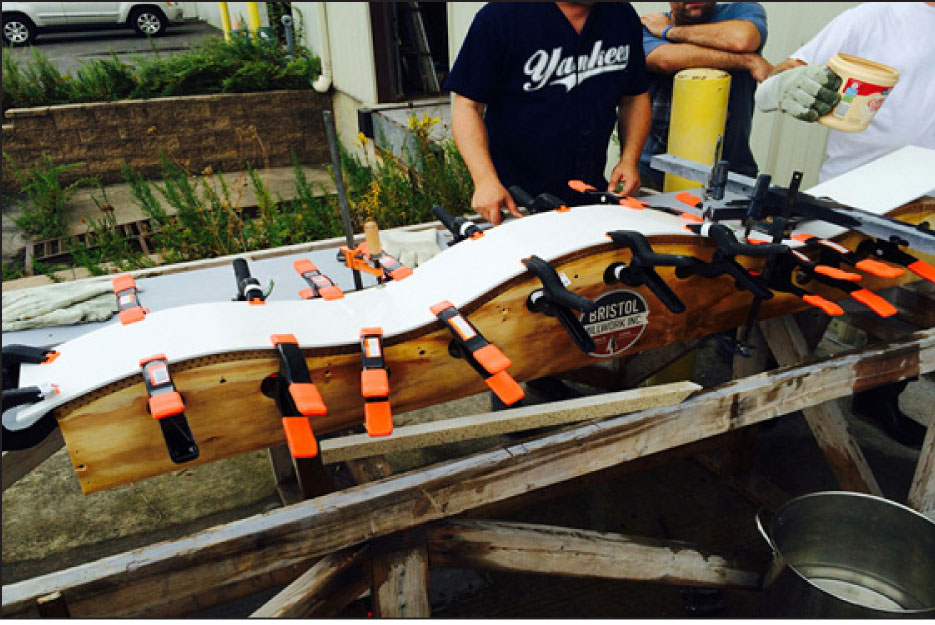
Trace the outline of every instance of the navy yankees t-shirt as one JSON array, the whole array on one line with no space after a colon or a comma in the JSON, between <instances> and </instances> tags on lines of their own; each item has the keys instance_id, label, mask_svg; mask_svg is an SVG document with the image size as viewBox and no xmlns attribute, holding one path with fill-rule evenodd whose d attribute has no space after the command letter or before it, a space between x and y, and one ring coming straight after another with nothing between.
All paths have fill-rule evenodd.
<instances>
[{"instance_id":1,"label":"navy yankees t-shirt","mask_svg":"<svg viewBox=\"0 0 935 625\"><path fill-rule=\"evenodd\" d=\"M573 203L581 197L567 187L567 180L580 179L604 191L607 183L604 173L609 138L617 120L617 105L621 96L642 94L648 89L642 45L642 25L629 3L595 3L580 34L553 2L492 2L484 6L476 15L444 87L469 99L486 104L485 118L491 157L503 186L518 185L533 196L546 191Z\"/></svg>"}]
</instances>

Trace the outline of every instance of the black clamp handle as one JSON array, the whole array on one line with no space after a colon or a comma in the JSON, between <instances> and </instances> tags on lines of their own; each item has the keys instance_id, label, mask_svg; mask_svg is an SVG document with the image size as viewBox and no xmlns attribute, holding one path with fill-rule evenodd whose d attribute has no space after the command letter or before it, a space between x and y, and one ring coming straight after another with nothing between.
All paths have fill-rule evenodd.
<instances>
[{"instance_id":1,"label":"black clamp handle","mask_svg":"<svg viewBox=\"0 0 935 625\"><path fill-rule=\"evenodd\" d=\"M508 187L508 191L518 205L526 207L529 212L534 214L538 213L567 208L564 201L560 198L550 193L541 193L534 198L522 188L517 185Z\"/></svg>"},{"instance_id":2,"label":"black clamp handle","mask_svg":"<svg viewBox=\"0 0 935 625\"><path fill-rule=\"evenodd\" d=\"M41 364L53 361L59 353L53 350L24 345L14 344L2 346L2 390L15 389L19 386L20 364Z\"/></svg>"},{"instance_id":3,"label":"black clamp handle","mask_svg":"<svg viewBox=\"0 0 935 625\"><path fill-rule=\"evenodd\" d=\"M158 421L170 458L174 463L179 464L199 458L199 450L187 421L183 399L174 386L168 367L168 361L163 353L139 360L141 372L149 398L148 407L151 415Z\"/></svg>"},{"instance_id":4,"label":"black clamp handle","mask_svg":"<svg viewBox=\"0 0 935 625\"><path fill-rule=\"evenodd\" d=\"M506 370L513 364L498 347L488 341L472 323L449 301L444 300L430 307L431 312L448 328L454 339L449 345L449 353L452 357L465 359L503 403L508 406L516 404L524 398L524 391Z\"/></svg>"},{"instance_id":5,"label":"black clamp handle","mask_svg":"<svg viewBox=\"0 0 935 625\"><path fill-rule=\"evenodd\" d=\"M237 291L233 301L246 301L252 304L264 302L266 297L260 284L256 278L252 277L246 259L238 258L233 260L233 266Z\"/></svg>"},{"instance_id":6,"label":"black clamp handle","mask_svg":"<svg viewBox=\"0 0 935 625\"><path fill-rule=\"evenodd\" d=\"M373 327L360 329L360 339L362 358L361 391L364 398L364 421L367 432L372 437L390 435L393 430L392 410L389 401L389 371L385 361L383 346L383 328Z\"/></svg>"},{"instance_id":7,"label":"black clamp handle","mask_svg":"<svg viewBox=\"0 0 935 625\"><path fill-rule=\"evenodd\" d=\"M453 217L444 207L437 205L432 208L433 213L452 234L454 238L448 245L450 246L469 238L474 239L482 237L483 233L477 225L462 216Z\"/></svg>"},{"instance_id":8,"label":"black clamp handle","mask_svg":"<svg viewBox=\"0 0 935 625\"><path fill-rule=\"evenodd\" d=\"M521 260L527 269L541 281L543 288L533 291L527 299L527 308L531 311L557 318L578 347L586 354L595 351L596 345L572 310L576 310L586 313L596 311L597 305L592 300L572 292L567 289L553 267L540 257L533 255Z\"/></svg>"},{"instance_id":9,"label":"black clamp handle","mask_svg":"<svg viewBox=\"0 0 935 625\"><path fill-rule=\"evenodd\" d=\"M19 406L34 404L60 391L55 384L44 384L19 388L20 370L21 364L46 364L53 361L60 353L56 351L24 345L13 344L2 346L2 397L0 397L0 412ZM5 427L2 428L2 451L25 449L40 443L59 424L50 412L39 419L30 426L21 430L9 430Z\"/></svg>"},{"instance_id":10,"label":"black clamp handle","mask_svg":"<svg viewBox=\"0 0 935 625\"><path fill-rule=\"evenodd\" d=\"M630 263L616 262L608 266L604 274L605 283L611 284L616 280L631 287L646 286L672 313L683 313L686 307L653 268L663 266L692 268L695 259L687 256L656 253L645 237L639 231L611 231L606 234L616 243L630 249L632 255Z\"/></svg>"},{"instance_id":11,"label":"black clamp handle","mask_svg":"<svg viewBox=\"0 0 935 625\"><path fill-rule=\"evenodd\" d=\"M760 299L771 299L773 294L763 280L754 276L733 258L738 255L760 257L773 256L788 253L789 247L783 244L758 244L740 243L731 229L722 224L709 224L707 234L717 246L710 263L695 259L691 268L678 268L675 273L679 277L686 277L693 274L708 278L713 278L725 274L730 275L738 288L748 290ZM687 225L694 232L700 233L703 226Z\"/></svg>"},{"instance_id":12,"label":"black clamp handle","mask_svg":"<svg viewBox=\"0 0 935 625\"><path fill-rule=\"evenodd\" d=\"M327 409L317 388L312 382L304 355L295 336L290 334L275 334L270 337L280 359L280 367L276 379L275 402L282 416L282 423L289 449L293 458L312 458L318 455L318 445L308 417L327 415Z\"/></svg>"}]
</instances>

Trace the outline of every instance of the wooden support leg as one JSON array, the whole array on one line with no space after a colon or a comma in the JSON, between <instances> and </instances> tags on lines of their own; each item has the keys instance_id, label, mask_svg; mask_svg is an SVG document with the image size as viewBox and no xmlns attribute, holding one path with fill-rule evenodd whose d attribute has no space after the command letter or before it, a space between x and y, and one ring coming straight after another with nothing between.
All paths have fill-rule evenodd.
<instances>
[{"instance_id":1,"label":"wooden support leg","mask_svg":"<svg viewBox=\"0 0 935 625\"><path fill-rule=\"evenodd\" d=\"M277 490L284 505L288 505L334 491L335 487L333 480L321 460L321 456L309 459L303 458L297 459L292 457L287 445L283 444L269 449L268 452Z\"/></svg>"},{"instance_id":2,"label":"wooden support leg","mask_svg":"<svg viewBox=\"0 0 935 625\"><path fill-rule=\"evenodd\" d=\"M250 618L334 618L349 604L367 590L370 584L369 568L370 564L370 552L367 544L338 551L325 557L252 614Z\"/></svg>"},{"instance_id":3,"label":"wooden support leg","mask_svg":"<svg viewBox=\"0 0 935 625\"><path fill-rule=\"evenodd\" d=\"M415 528L410 530L379 539L373 543L372 575L373 579L372 593L375 616L389 618L422 618L431 616L428 598L428 554L424 528Z\"/></svg>"},{"instance_id":4,"label":"wooden support leg","mask_svg":"<svg viewBox=\"0 0 935 625\"><path fill-rule=\"evenodd\" d=\"M71 617L64 595L57 591L37 599L37 609L40 617L45 618L62 619Z\"/></svg>"},{"instance_id":5,"label":"wooden support leg","mask_svg":"<svg viewBox=\"0 0 935 625\"><path fill-rule=\"evenodd\" d=\"M374 616L386 618L418 618L431 616L428 598L428 556L424 528L415 528L373 540L372 571L372 595ZM390 476L392 472L384 457L376 456L372 458L347 461L347 466L358 483L364 483Z\"/></svg>"},{"instance_id":6,"label":"wooden support leg","mask_svg":"<svg viewBox=\"0 0 935 625\"><path fill-rule=\"evenodd\" d=\"M910 489L908 500L908 505L935 521L935 420L928 427L926 436L922 446L920 456Z\"/></svg>"},{"instance_id":7,"label":"wooden support leg","mask_svg":"<svg viewBox=\"0 0 935 625\"><path fill-rule=\"evenodd\" d=\"M805 417L840 486L845 489L882 496L882 492L860 448L849 434L844 413L834 401L801 410ZM805 338L793 318L786 316L761 322L760 326L778 363L783 366L790 365L804 361L810 354Z\"/></svg>"}]
</instances>

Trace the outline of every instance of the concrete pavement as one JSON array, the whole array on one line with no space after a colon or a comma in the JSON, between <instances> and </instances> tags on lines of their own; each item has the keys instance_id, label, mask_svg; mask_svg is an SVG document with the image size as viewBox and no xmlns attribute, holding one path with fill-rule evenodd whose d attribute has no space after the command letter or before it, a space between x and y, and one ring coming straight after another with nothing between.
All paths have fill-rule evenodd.
<instances>
[{"instance_id":1,"label":"concrete pavement","mask_svg":"<svg viewBox=\"0 0 935 625\"><path fill-rule=\"evenodd\" d=\"M46 33L38 35L34 47L48 57L54 67L62 73L74 74L83 64L93 60L109 57L112 50L122 62L133 63L136 58L144 58L157 54L189 51L192 47L208 38L222 37L221 31L202 21L187 21L170 27L164 36L151 39L141 37L131 30L109 30L81 32ZM9 50L14 60L21 61L31 58L32 52L28 47Z\"/></svg>"}]
</instances>

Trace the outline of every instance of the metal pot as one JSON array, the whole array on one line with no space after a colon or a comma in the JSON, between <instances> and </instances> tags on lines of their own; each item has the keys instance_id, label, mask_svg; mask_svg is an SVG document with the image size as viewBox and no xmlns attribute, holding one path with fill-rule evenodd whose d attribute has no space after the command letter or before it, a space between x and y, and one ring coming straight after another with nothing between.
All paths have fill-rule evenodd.
<instances>
[{"instance_id":1,"label":"metal pot","mask_svg":"<svg viewBox=\"0 0 935 625\"><path fill-rule=\"evenodd\" d=\"M836 618L935 617L935 523L916 511L883 498L852 492L819 492L796 498L783 505L772 518L767 533L757 513L756 526L773 550L773 561L764 583L764 596L761 605L762 616Z\"/></svg>"}]
</instances>

